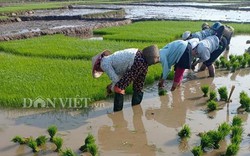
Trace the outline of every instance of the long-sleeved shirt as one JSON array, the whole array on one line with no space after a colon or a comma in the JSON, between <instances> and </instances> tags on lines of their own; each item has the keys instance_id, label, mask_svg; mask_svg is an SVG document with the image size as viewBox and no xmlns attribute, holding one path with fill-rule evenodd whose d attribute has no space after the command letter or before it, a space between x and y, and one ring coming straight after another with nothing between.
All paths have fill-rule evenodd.
<instances>
[{"instance_id":1,"label":"long-sleeved shirt","mask_svg":"<svg viewBox=\"0 0 250 156\"><path fill-rule=\"evenodd\" d=\"M209 59L210 58L210 54L216 50L217 48L218 50L219 44L219 40L217 36L213 35L214 36L210 36L199 42L198 46L197 47L197 51L199 55L198 58L200 58L200 62L203 62Z\"/></svg>"},{"instance_id":2,"label":"long-sleeved shirt","mask_svg":"<svg viewBox=\"0 0 250 156\"><path fill-rule=\"evenodd\" d=\"M102 70L106 73L111 80L112 82L112 89L114 86L120 79L128 69L130 69L134 62L134 60L136 53L139 50L135 48L130 48L132 49L126 49L119 51L116 52L111 55L103 57L101 61L101 66Z\"/></svg>"},{"instance_id":3,"label":"long-sleeved shirt","mask_svg":"<svg viewBox=\"0 0 250 156\"><path fill-rule=\"evenodd\" d=\"M204 39L209 36L215 35L215 31L211 29L206 29L204 30L190 34L192 35L192 38L198 38L200 41Z\"/></svg>"},{"instance_id":4,"label":"long-sleeved shirt","mask_svg":"<svg viewBox=\"0 0 250 156\"><path fill-rule=\"evenodd\" d=\"M163 73L162 79L166 79L171 69L171 66L178 62L183 54L188 45L188 41L178 40L177 40L168 44L160 50L160 61L162 65Z\"/></svg>"}]
</instances>

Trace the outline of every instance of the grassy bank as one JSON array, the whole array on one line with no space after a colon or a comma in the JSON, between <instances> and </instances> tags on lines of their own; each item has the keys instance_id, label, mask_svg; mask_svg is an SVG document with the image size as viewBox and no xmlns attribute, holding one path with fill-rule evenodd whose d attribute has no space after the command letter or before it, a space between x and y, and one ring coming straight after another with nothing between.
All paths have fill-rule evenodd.
<instances>
[{"instance_id":1,"label":"grassy bank","mask_svg":"<svg viewBox=\"0 0 250 156\"><path fill-rule=\"evenodd\" d=\"M45 36L22 40L4 42L0 42L0 75L1 79L0 84L0 105L7 107L22 107L23 102L23 98L29 98L34 99L38 97L49 98L73 98L77 96L91 99L93 101L104 99L106 93L105 88L110 82L109 78L105 75L98 79L93 79L91 73L91 57L105 49L109 49L113 52L122 49L134 47L141 49L146 46L153 44L157 44L160 49L169 42L180 37L185 30L192 30L190 31L200 30L200 26L202 22L162 21L160 22L140 22L129 25L96 30L95 33L104 35L104 41L99 41L87 40L59 35ZM161 75L161 66L158 64L149 68L146 80L146 84L152 83ZM235 33L249 33L249 24L229 24L235 27ZM131 87L126 91L131 93Z\"/></svg>"}]
</instances>

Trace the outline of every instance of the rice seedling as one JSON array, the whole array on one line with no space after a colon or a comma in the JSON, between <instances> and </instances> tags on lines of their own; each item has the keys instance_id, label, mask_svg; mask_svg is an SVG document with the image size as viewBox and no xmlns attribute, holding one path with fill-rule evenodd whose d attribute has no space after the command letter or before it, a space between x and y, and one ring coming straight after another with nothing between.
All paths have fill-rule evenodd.
<instances>
[{"instance_id":1,"label":"rice seedling","mask_svg":"<svg viewBox=\"0 0 250 156\"><path fill-rule=\"evenodd\" d=\"M225 64L226 70L230 70L231 68L231 63L228 61L226 61Z\"/></svg>"},{"instance_id":2,"label":"rice seedling","mask_svg":"<svg viewBox=\"0 0 250 156\"><path fill-rule=\"evenodd\" d=\"M247 64L247 60L244 59L244 61L243 59L240 65L241 68L245 68Z\"/></svg>"},{"instance_id":3,"label":"rice seedling","mask_svg":"<svg viewBox=\"0 0 250 156\"><path fill-rule=\"evenodd\" d=\"M235 58L235 55L231 54L229 56L229 60L232 60L232 58Z\"/></svg>"},{"instance_id":4,"label":"rice seedling","mask_svg":"<svg viewBox=\"0 0 250 156\"><path fill-rule=\"evenodd\" d=\"M40 137L36 138L37 146L43 146L46 142L48 139L46 136L42 135L43 136L38 136Z\"/></svg>"},{"instance_id":5,"label":"rice seedling","mask_svg":"<svg viewBox=\"0 0 250 156\"><path fill-rule=\"evenodd\" d=\"M217 96L217 92L213 90L212 89L209 93L209 98L210 102L211 100L215 100Z\"/></svg>"},{"instance_id":6,"label":"rice seedling","mask_svg":"<svg viewBox=\"0 0 250 156\"><path fill-rule=\"evenodd\" d=\"M159 96L166 95L167 91L164 89L160 89L159 88L158 93Z\"/></svg>"},{"instance_id":7,"label":"rice seedling","mask_svg":"<svg viewBox=\"0 0 250 156\"><path fill-rule=\"evenodd\" d=\"M239 64L241 64L244 58L242 55L239 55L235 58L238 60Z\"/></svg>"},{"instance_id":8,"label":"rice seedling","mask_svg":"<svg viewBox=\"0 0 250 156\"><path fill-rule=\"evenodd\" d=\"M63 139L60 137L53 137L53 142L56 146L56 150L54 151L59 152L60 151L63 144Z\"/></svg>"},{"instance_id":9,"label":"rice seedling","mask_svg":"<svg viewBox=\"0 0 250 156\"><path fill-rule=\"evenodd\" d=\"M48 127L47 132L49 133L50 137L50 141L53 142L53 139L55 135L57 132L57 126L53 125L52 125Z\"/></svg>"},{"instance_id":10,"label":"rice seedling","mask_svg":"<svg viewBox=\"0 0 250 156\"><path fill-rule=\"evenodd\" d=\"M148 21L146 22L136 22L132 24L118 27L110 28L106 28L95 30L94 29L94 34L98 35L101 34L103 35L104 39L122 41L127 40L125 41L130 41L157 42L164 42L164 43L172 41L178 39L182 33L186 30L195 31L200 27L199 22L194 22L186 23L182 21L177 22L175 21L163 21L159 22L153 21ZM152 31L152 27L153 27L157 30ZM186 25L184 28L182 24ZM168 25L168 27L165 26ZM145 35L140 35L143 34Z\"/></svg>"},{"instance_id":11,"label":"rice seedling","mask_svg":"<svg viewBox=\"0 0 250 156\"><path fill-rule=\"evenodd\" d=\"M190 151L192 152L194 156L202 156L203 155L203 151L201 147L202 146L196 146Z\"/></svg>"},{"instance_id":12,"label":"rice seedling","mask_svg":"<svg viewBox=\"0 0 250 156\"><path fill-rule=\"evenodd\" d=\"M224 122L223 123L219 125L218 130L222 135L223 139L230 133L231 127L228 123Z\"/></svg>"},{"instance_id":13,"label":"rice seedling","mask_svg":"<svg viewBox=\"0 0 250 156\"><path fill-rule=\"evenodd\" d=\"M231 143L233 144L240 145L240 144L242 140L242 136L236 135L235 137L234 135L231 139Z\"/></svg>"},{"instance_id":14,"label":"rice seedling","mask_svg":"<svg viewBox=\"0 0 250 156\"><path fill-rule=\"evenodd\" d=\"M217 109L218 107L218 103L216 101L212 100L208 102L207 105L208 111L213 111Z\"/></svg>"},{"instance_id":15,"label":"rice seedling","mask_svg":"<svg viewBox=\"0 0 250 156\"><path fill-rule=\"evenodd\" d=\"M227 148L226 152L226 156L233 156L237 155L237 154L239 150L239 145L235 144L230 144Z\"/></svg>"},{"instance_id":16,"label":"rice seedling","mask_svg":"<svg viewBox=\"0 0 250 156\"><path fill-rule=\"evenodd\" d=\"M95 143L95 139L93 135L91 134L87 134L89 135L85 138L84 145L81 146L79 150L84 151L86 150L87 146L87 144L91 144Z\"/></svg>"},{"instance_id":17,"label":"rice seedling","mask_svg":"<svg viewBox=\"0 0 250 156\"><path fill-rule=\"evenodd\" d=\"M240 93L240 103L242 108L245 108L246 111L249 111L250 103L250 99L247 93L243 91Z\"/></svg>"},{"instance_id":18,"label":"rice seedling","mask_svg":"<svg viewBox=\"0 0 250 156\"><path fill-rule=\"evenodd\" d=\"M232 122L232 126L242 126L242 122L243 122L241 118L238 116L234 116Z\"/></svg>"},{"instance_id":19,"label":"rice seedling","mask_svg":"<svg viewBox=\"0 0 250 156\"><path fill-rule=\"evenodd\" d=\"M92 156L97 156L98 154L98 148L96 144L94 143L90 143L92 144L87 144L87 149L86 147L87 150L86 151L90 153L91 153Z\"/></svg>"},{"instance_id":20,"label":"rice seedling","mask_svg":"<svg viewBox=\"0 0 250 156\"><path fill-rule=\"evenodd\" d=\"M24 144L28 143L28 140L30 139L19 136L15 136L11 141L15 143Z\"/></svg>"},{"instance_id":21,"label":"rice seedling","mask_svg":"<svg viewBox=\"0 0 250 156\"><path fill-rule=\"evenodd\" d=\"M77 156L77 154L70 149L65 149L67 150L63 150L60 152L60 156Z\"/></svg>"},{"instance_id":22,"label":"rice seedling","mask_svg":"<svg viewBox=\"0 0 250 156\"><path fill-rule=\"evenodd\" d=\"M0 42L0 50L9 53L17 55L28 56L32 57L33 56L45 58L69 59L78 59L91 60L92 57L105 49L109 49L112 52L123 49L131 48L132 47L141 49L149 45L149 43L129 42L121 41L121 42L106 40L102 41L90 40L83 40L78 38L70 37L62 35L51 35L47 36L44 36L36 38L32 38L24 40L16 40L8 42Z\"/></svg>"},{"instance_id":23,"label":"rice seedling","mask_svg":"<svg viewBox=\"0 0 250 156\"><path fill-rule=\"evenodd\" d=\"M207 148L213 148L213 142L212 138L208 135L206 134L208 133L205 133L201 135L201 140L200 147L201 145L202 149Z\"/></svg>"},{"instance_id":24,"label":"rice seedling","mask_svg":"<svg viewBox=\"0 0 250 156\"><path fill-rule=\"evenodd\" d=\"M132 24L124 26L106 28L95 30L94 34L104 34L104 41L92 41L79 39L62 35L53 35L45 36L23 40L19 40L0 43L0 50L5 52L0 54L0 69L3 69L0 73L1 80L0 83L0 101L4 106L13 107L23 107L23 97L28 97L34 99L39 95L45 98L61 97L63 98L74 97L78 95L81 97L87 97L91 98L91 102L107 98L103 90L106 86L109 79L105 76L98 80L93 80L91 74L91 65L90 61L93 56L104 49L109 49L113 52L122 49L135 47L141 49L153 43L158 43L158 47L163 47L166 43L177 39L185 30L196 31L200 26L200 22L192 22L188 23L184 21L150 21L146 22L136 22ZM160 64L150 67L145 83L147 84L158 78L162 70ZM235 27L242 28L241 31L249 31L244 23L243 25L233 24ZM156 31L150 31L153 25ZM22 79L22 83L20 83L19 79ZM92 83L85 83L87 82L94 82Z\"/></svg>"},{"instance_id":25,"label":"rice seedling","mask_svg":"<svg viewBox=\"0 0 250 156\"><path fill-rule=\"evenodd\" d=\"M190 138L191 134L191 130L189 126L185 124L182 128L178 133L178 137L179 135L181 139L186 138Z\"/></svg>"},{"instance_id":26,"label":"rice seedling","mask_svg":"<svg viewBox=\"0 0 250 156\"><path fill-rule=\"evenodd\" d=\"M33 100L36 100L38 94L39 95L44 98L48 98L52 99L55 97L60 97L63 99L69 98L73 98L79 95L79 97L88 97L91 99L87 102L90 104L97 100L106 99L106 92L103 90L107 85L110 81L107 75L105 74L100 78L98 80L93 78L91 74L91 65L90 61L82 60L72 60L50 59L30 57L17 56L1 53L0 56L0 69L2 69L0 73L1 80L0 83L0 102L3 104L0 106L13 107L24 107L23 97L28 97ZM150 67L145 80L152 76L156 79L162 72L162 68L160 64ZM65 108L70 104L66 102L66 106L62 106L60 100L55 100L55 107ZM26 107L31 107L35 105L30 106L28 102ZM22 79L22 83L20 83L20 79ZM48 107L52 107L51 105L47 105ZM149 83L145 83L146 85Z\"/></svg>"},{"instance_id":27,"label":"rice seedling","mask_svg":"<svg viewBox=\"0 0 250 156\"><path fill-rule=\"evenodd\" d=\"M220 63L222 68L223 68L227 67L225 66L226 62L226 60L224 56L221 56L220 59Z\"/></svg>"},{"instance_id":28,"label":"rice seedling","mask_svg":"<svg viewBox=\"0 0 250 156\"><path fill-rule=\"evenodd\" d=\"M215 66L218 70L220 67L220 62L221 61L217 60L215 62Z\"/></svg>"},{"instance_id":29,"label":"rice seedling","mask_svg":"<svg viewBox=\"0 0 250 156\"><path fill-rule=\"evenodd\" d=\"M34 153L39 151L39 149L37 145L37 143L34 139L30 138L32 139L29 139L28 144L29 147L33 149L32 150Z\"/></svg>"},{"instance_id":30,"label":"rice seedling","mask_svg":"<svg viewBox=\"0 0 250 156\"><path fill-rule=\"evenodd\" d=\"M247 60L248 65L250 68L250 57L248 57Z\"/></svg>"},{"instance_id":31,"label":"rice seedling","mask_svg":"<svg viewBox=\"0 0 250 156\"><path fill-rule=\"evenodd\" d=\"M218 90L220 97L221 100L227 101L228 96L228 92L226 87L221 87L219 88L218 89Z\"/></svg>"},{"instance_id":32,"label":"rice seedling","mask_svg":"<svg viewBox=\"0 0 250 156\"><path fill-rule=\"evenodd\" d=\"M232 65L232 72L234 72L240 67L240 63L238 62L234 62Z\"/></svg>"},{"instance_id":33,"label":"rice seedling","mask_svg":"<svg viewBox=\"0 0 250 156\"><path fill-rule=\"evenodd\" d=\"M243 132L244 131L242 127L237 126L233 126L231 129L232 137L237 136L242 136Z\"/></svg>"},{"instance_id":34,"label":"rice seedling","mask_svg":"<svg viewBox=\"0 0 250 156\"><path fill-rule=\"evenodd\" d=\"M87 137L86 137L84 141L84 145L80 147L80 150L83 151L83 150L87 144L90 144L95 143L95 137L91 134L89 133Z\"/></svg>"},{"instance_id":35,"label":"rice seedling","mask_svg":"<svg viewBox=\"0 0 250 156\"><path fill-rule=\"evenodd\" d=\"M204 95L202 96L207 97L208 96L209 88L210 88L209 85L205 85L201 86L201 89Z\"/></svg>"},{"instance_id":36,"label":"rice seedling","mask_svg":"<svg viewBox=\"0 0 250 156\"><path fill-rule=\"evenodd\" d=\"M92 154L94 156L96 156L98 152L98 148L96 144L95 143L95 139L93 135L91 134L87 134L89 135L85 138L84 145L83 145L78 149L84 152L88 152Z\"/></svg>"},{"instance_id":37,"label":"rice seedling","mask_svg":"<svg viewBox=\"0 0 250 156\"><path fill-rule=\"evenodd\" d=\"M207 135L212 139L213 143L213 147L216 149L218 149L220 147L219 143L223 138L223 136L219 131L211 130L207 132Z\"/></svg>"},{"instance_id":38,"label":"rice seedling","mask_svg":"<svg viewBox=\"0 0 250 156\"><path fill-rule=\"evenodd\" d=\"M232 64L236 62L237 60L236 56L235 56L231 57L231 58L229 62Z\"/></svg>"}]
</instances>

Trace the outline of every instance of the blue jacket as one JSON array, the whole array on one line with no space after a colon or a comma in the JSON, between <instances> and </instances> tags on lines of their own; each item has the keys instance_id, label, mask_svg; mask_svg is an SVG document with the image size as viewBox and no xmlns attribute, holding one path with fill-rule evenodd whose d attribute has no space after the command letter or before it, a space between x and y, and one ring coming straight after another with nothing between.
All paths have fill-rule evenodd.
<instances>
[{"instance_id":1,"label":"blue jacket","mask_svg":"<svg viewBox=\"0 0 250 156\"><path fill-rule=\"evenodd\" d=\"M171 69L171 66L177 63L180 59L184 52L187 47L189 41L177 40L168 44L160 50L160 61L162 65L163 72L163 76L162 79L166 79Z\"/></svg>"}]
</instances>

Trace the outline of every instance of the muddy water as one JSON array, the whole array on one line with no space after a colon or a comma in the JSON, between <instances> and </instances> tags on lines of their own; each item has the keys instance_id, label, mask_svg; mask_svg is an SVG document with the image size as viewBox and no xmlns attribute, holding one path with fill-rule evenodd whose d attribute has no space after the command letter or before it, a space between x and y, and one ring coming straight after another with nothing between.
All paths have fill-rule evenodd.
<instances>
[{"instance_id":1,"label":"muddy water","mask_svg":"<svg viewBox=\"0 0 250 156\"><path fill-rule=\"evenodd\" d=\"M82 144L88 133L92 133L95 137L100 151L100 155L114 155L118 156L137 155L153 156L160 155L193 155L190 151L194 146L200 144L197 134L209 130L216 129L220 123L226 121L231 123L233 116L237 114L237 109L239 106L239 93L243 90L250 94L250 86L245 82L250 82L250 70L249 68L233 73L228 73L224 71L218 71L216 78L206 78L207 72L197 73L197 79L184 82L179 89L173 92L169 92L164 96L158 96L156 84L145 88L145 96L141 105L133 107L130 106L131 96L127 96L125 102L123 111L116 113L112 113L112 100L98 102L104 104L105 107L96 109L89 112L83 112L79 110L60 111L48 110L31 110L27 109L11 110L1 110L0 115L0 153L5 156L48 155L54 156L58 155L54 152L55 147L52 143L47 143L43 150L34 155L29 147L25 146L20 146L10 142L11 138L16 135L19 135L27 137L31 136L35 137L46 134L46 129L50 124L57 124L59 131L58 135L64 139L64 148L68 147L79 153L78 149ZM206 113L206 102L207 98L202 97L202 93L199 88L204 84L209 84L213 90L222 86L226 86L229 90L232 85L236 86L235 90L232 96L232 102L228 103L220 102L220 110L210 113ZM250 152L250 138L248 135L250 132L250 120L247 113L240 114L244 122L244 134L239 155L248 155ZM180 142L177 134L183 124L187 124L191 127L192 135L190 139L186 142ZM225 151L227 146L230 142L228 137L221 145L220 150L211 151L205 155L210 156L214 156ZM171 89L168 85L167 90Z\"/></svg>"},{"instance_id":2,"label":"muddy water","mask_svg":"<svg viewBox=\"0 0 250 156\"><path fill-rule=\"evenodd\" d=\"M208 74L207 71L196 74L196 79L188 80L186 78L180 88L173 92L169 92L172 81L167 82L167 87L168 93L164 96L158 96L157 84L145 87L145 96L140 106L130 107L131 96L126 96L123 111L116 113L112 113L112 98L105 101L100 101L93 104L97 107L88 111L74 110L57 111L52 109L35 110L29 109L7 110L0 110L0 155L9 156L24 156L41 155L58 156L54 151L55 147L52 143L47 143L38 154L32 154L30 147L17 145L9 141L15 136L20 135L26 137L32 136L35 138L40 135L48 135L46 131L47 127L53 124L57 125L59 130L58 135L64 139L64 144L63 148L71 148L79 154L78 148L83 144L84 139L88 133L92 133L95 137L100 151L100 155L109 155L123 156L132 155L159 156L174 155L180 156L193 155L190 151L193 147L200 144L200 139L196 134L206 131L216 129L220 123L225 121L231 123L233 117L237 114L244 120L244 129L243 140L240 146L240 151L238 155L243 156L249 155L250 151L250 120L247 113L241 113L236 111L239 106L239 92L244 91L250 95L250 68L241 69L233 73L217 69L216 78L207 78ZM214 112L206 113L206 104L207 98L202 97L202 93L200 87L205 84L210 85L212 89L216 89L222 86L227 86L228 92L233 85L237 86L232 96L232 103L219 102L221 108ZM230 50L227 54L242 54L246 41L250 36L235 36L232 40ZM186 142L181 142L177 135L183 124L187 124L191 127L192 135L190 139ZM228 136L225 141L221 143L220 150L209 151L205 156L216 156L225 151L230 142L230 138Z\"/></svg>"}]
</instances>

